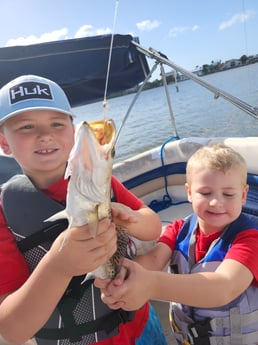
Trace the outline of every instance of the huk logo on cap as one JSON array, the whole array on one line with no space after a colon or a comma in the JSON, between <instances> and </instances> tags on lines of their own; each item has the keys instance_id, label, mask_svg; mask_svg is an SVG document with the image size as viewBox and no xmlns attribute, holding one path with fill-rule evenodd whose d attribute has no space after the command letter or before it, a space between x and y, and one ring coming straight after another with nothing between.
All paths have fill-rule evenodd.
<instances>
[{"instance_id":1,"label":"huk logo on cap","mask_svg":"<svg viewBox=\"0 0 258 345\"><path fill-rule=\"evenodd\" d=\"M44 83L34 82L23 82L12 87L9 91L10 100L11 104L15 104L15 103L29 99L53 99L49 85Z\"/></svg>"}]
</instances>

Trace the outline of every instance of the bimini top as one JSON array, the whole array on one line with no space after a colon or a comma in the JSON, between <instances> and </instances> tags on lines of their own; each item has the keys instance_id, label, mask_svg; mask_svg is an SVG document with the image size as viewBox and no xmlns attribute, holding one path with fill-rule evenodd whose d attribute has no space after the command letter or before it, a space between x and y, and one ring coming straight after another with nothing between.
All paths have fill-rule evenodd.
<instances>
[{"instance_id":1,"label":"bimini top","mask_svg":"<svg viewBox=\"0 0 258 345\"><path fill-rule=\"evenodd\" d=\"M104 96L111 42L111 35L104 35L77 39L73 39L23 46L19 46L0 48L0 88L13 79L22 75L38 75L52 80L61 86L65 92L70 102L71 106L77 106L103 99ZM107 92L107 96L134 87L144 80L149 71L145 55L139 52L134 44L132 44L132 40L138 41L138 39L128 35L120 35L116 34L113 39L113 45L109 75Z\"/></svg>"}]
</instances>

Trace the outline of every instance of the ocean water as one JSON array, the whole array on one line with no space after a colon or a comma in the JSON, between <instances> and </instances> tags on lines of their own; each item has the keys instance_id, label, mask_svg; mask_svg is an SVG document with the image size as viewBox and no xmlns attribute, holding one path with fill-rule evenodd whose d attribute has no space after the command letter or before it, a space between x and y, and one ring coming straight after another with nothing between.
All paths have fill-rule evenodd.
<instances>
[{"instance_id":1,"label":"ocean water","mask_svg":"<svg viewBox=\"0 0 258 345\"><path fill-rule=\"evenodd\" d=\"M239 137L244 136L258 136L258 120L247 114L222 98L215 99L213 94L193 81L188 80L178 83L178 93L174 84L168 86L175 124L180 138L192 136L202 137L225 136ZM123 126L117 141L115 163L149 149L160 145L166 140L175 134L169 112L164 87L143 91L137 100ZM258 107L258 63L213 74L203 77L210 84L223 90L253 106ZM132 94L108 100L108 109L105 116L113 119L119 129L129 108L134 95ZM75 108L76 122L84 120L88 121L103 118L104 114L103 101Z\"/></svg>"}]
</instances>

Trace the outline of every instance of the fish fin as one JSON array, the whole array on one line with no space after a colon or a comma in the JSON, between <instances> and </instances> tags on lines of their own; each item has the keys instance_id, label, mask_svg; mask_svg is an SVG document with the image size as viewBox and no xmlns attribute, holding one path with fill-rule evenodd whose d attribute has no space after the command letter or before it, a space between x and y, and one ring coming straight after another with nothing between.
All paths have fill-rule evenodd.
<instances>
[{"instance_id":1,"label":"fish fin","mask_svg":"<svg viewBox=\"0 0 258 345\"><path fill-rule=\"evenodd\" d=\"M61 211L44 220L44 222L50 221L51 222L55 221L59 219L69 218L68 217L66 210L62 210L64 211ZM70 224L72 224L71 220L70 219L66 234L65 235L60 247L59 250L60 251L62 250L65 244L67 239L67 235L70 228Z\"/></svg>"},{"instance_id":2,"label":"fish fin","mask_svg":"<svg viewBox=\"0 0 258 345\"><path fill-rule=\"evenodd\" d=\"M87 273L84 278L82 282L81 281L81 285L87 281L90 280L97 278L96 277L93 273L89 272L91 273Z\"/></svg>"},{"instance_id":3,"label":"fish fin","mask_svg":"<svg viewBox=\"0 0 258 345\"><path fill-rule=\"evenodd\" d=\"M61 211L44 220L44 222L50 221L54 221L60 219L68 218L68 216L66 210L62 210L64 211Z\"/></svg>"},{"instance_id":4,"label":"fish fin","mask_svg":"<svg viewBox=\"0 0 258 345\"><path fill-rule=\"evenodd\" d=\"M90 272L88 272L85 276L82 282L80 283L82 284L87 281L90 280L97 278L106 279L108 278L107 273L105 267L105 265L103 265Z\"/></svg>"}]
</instances>

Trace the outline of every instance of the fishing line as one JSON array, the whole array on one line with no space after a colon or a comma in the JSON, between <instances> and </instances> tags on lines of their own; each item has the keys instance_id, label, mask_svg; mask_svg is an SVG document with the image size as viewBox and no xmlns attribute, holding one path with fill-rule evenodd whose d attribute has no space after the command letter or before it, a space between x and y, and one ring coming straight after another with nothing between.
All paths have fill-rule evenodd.
<instances>
[{"instance_id":1,"label":"fishing line","mask_svg":"<svg viewBox=\"0 0 258 345\"><path fill-rule=\"evenodd\" d=\"M243 22L244 39L245 45L245 50L246 54L244 54L248 57L249 56L248 41L246 22L247 22L247 15L245 5L245 0L242 0L242 4ZM248 85L247 86L251 92L252 86L250 82L250 68L251 67L247 68L247 81Z\"/></svg>"},{"instance_id":2,"label":"fishing line","mask_svg":"<svg viewBox=\"0 0 258 345\"><path fill-rule=\"evenodd\" d=\"M108 118L107 117L106 115L107 113L108 108L107 99L107 93L109 77L111 61L112 52L114 37L115 26L117 17L118 8L119 0L116 0L115 10L114 14L112 31L111 36L111 40L109 54L107 70L106 80L104 94L103 106L104 110L104 119Z\"/></svg>"},{"instance_id":3,"label":"fishing line","mask_svg":"<svg viewBox=\"0 0 258 345\"><path fill-rule=\"evenodd\" d=\"M248 52L248 40L247 36L246 21L246 13L245 4L245 0L242 0L242 12L244 17L243 20L244 33L245 49L247 57L249 55Z\"/></svg>"}]
</instances>

